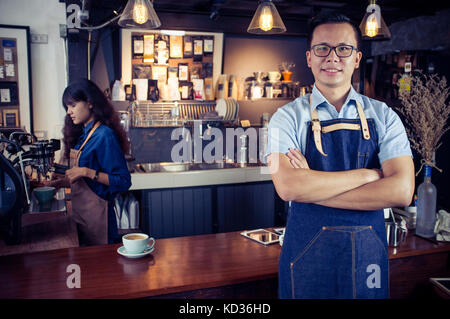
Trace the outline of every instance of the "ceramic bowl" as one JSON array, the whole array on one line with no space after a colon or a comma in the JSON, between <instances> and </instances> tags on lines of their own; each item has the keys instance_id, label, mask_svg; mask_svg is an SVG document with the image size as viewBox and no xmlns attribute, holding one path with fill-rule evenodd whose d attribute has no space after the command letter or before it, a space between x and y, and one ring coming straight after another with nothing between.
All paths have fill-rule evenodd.
<instances>
[{"instance_id":1,"label":"ceramic bowl","mask_svg":"<svg viewBox=\"0 0 450 319\"><path fill-rule=\"evenodd\" d=\"M52 199L55 194L55 187L45 186L43 187L38 187L33 190L33 192L35 196L39 203L44 203L48 202Z\"/></svg>"}]
</instances>

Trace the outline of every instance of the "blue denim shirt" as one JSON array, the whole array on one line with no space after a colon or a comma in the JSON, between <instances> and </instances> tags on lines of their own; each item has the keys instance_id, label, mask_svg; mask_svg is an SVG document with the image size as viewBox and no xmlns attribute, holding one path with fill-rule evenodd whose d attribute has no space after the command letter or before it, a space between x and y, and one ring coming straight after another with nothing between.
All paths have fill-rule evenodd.
<instances>
[{"instance_id":1,"label":"blue denim shirt","mask_svg":"<svg viewBox=\"0 0 450 319\"><path fill-rule=\"evenodd\" d=\"M349 94L339 113L326 99L314 85L312 92L312 109L317 108L319 120L322 121L340 118L355 119L359 118L356 106L356 100L360 103L363 108L366 118L374 118L379 141L378 140L379 151L378 156L381 164L385 161L399 156L408 155L412 156L409 141L402 122L398 115L389 107L383 102L372 99L358 93L351 87ZM304 155L305 152L308 124L311 120L309 97L310 94L300 97L278 109L271 118L269 125L269 135L267 151L265 155L278 152L285 154L289 152L289 148L298 148Z\"/></svg>"},{"instance_id":2,"label":"blue denim shirt","mask_svg":"<svg viewBox=\"0 0 450 319\"><path fill-rule=\"evenodd\" d=\"M94 181L89 178L84 179L93 192L105 200L112 200L117 193L127 191L131 185L131 178L123 152L115 135L114 131L102 123L96 130L83 148L79 161L79 167L87 167L108 174L109 178L109 186ZM78 142L73 149L78 150L81 146L93 126L94 121L90 121L83 129L83 133L80 137Z\"/></svg>"}]
</instances>

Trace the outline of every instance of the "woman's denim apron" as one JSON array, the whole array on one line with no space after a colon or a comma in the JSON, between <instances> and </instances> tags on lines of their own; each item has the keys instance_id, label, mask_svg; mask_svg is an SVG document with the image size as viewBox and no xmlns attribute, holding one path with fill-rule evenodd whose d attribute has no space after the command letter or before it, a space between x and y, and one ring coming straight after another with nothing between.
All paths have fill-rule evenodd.
<instances>
[{"instance_id":1,"label":"woman's denim apron","mask_svg":"<svg viewBox=\"0 0 450 319\"><path fill-rule=\"evenodd\" d=\"M314 204L292 202L292 210L288 217L279 266L279 298L387 298L389 290L388 283L388 257L383 210L363 211L332 208ZM312 111L312 120L309 124L305 156L311 169L323 171L341 171L362 168L379 168L378 151L378 139L374 121L365 117L361 106L357 103L360 119L337 119L319 122L316 110Z\"/></svg>"}]
</instances>

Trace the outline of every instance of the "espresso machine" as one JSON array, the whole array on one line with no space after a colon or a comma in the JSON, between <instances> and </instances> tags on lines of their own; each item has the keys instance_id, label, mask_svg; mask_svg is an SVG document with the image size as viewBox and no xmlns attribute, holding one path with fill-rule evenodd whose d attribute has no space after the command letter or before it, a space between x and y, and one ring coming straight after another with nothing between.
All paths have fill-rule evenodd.
<instances>
[{"instance_id":1,"label":"espresso machine","mask_svg":"<svg viewBox=\"0 0 450 319\"><path fill-rule=\"evenodd\" d=\"M60 150L60 141L55 139L47 140L37 140L32 134L21 131L11 132L8 137L1 133L0 138L0 234L8 244L20 243L21 217L26 212L31 202L31 195L30 182L32 177L37 179L38 183L51 171L63 174L68 167L54 163L54 159L55 151Z\"/></svg>"}]
</instances>

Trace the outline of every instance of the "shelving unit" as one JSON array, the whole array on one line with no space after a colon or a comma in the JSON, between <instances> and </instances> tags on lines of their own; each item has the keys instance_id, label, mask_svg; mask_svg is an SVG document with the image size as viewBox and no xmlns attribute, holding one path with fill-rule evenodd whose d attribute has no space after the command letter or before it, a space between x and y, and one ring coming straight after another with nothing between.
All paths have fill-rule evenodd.
<instances>
[{"instance_id":1,"label":"shelving unit","mask_svg":"<svg viewBox=\"0 0 450 319\"><path fill-rule=\"evenodd\" d=\"M188 65L189 72L188 82L192 82L191 72L195 69L201 73L196 75L199 79L211 78L213 92L219 76L222 72L223 33L177 31L183 37L188 36L204 39L213 39L213 51L211 55L203 55L199 61L193 57L181 57L177 58L171 57L169 51L169 57L166 64L156 63L156 59L151 62L142 58L135 58L133 55L133 37L146 35L165 36L170 37L171 32L164 30L150 30L128 29L121 29L122 55L122 82L126 85L132 83L132 80L138 78L133 74L133 70L136 66L149 67L143 76L141 73L141 79L150 79L157 80L159 76L155 76L153 68L160 68L156 72L162 71L160 70L166 67L166 85L168 76L169 68L178 67L181 62ZM208 65L206 73L203 68ZM163 99L162 95L160 90L160 99ZM208 69L211 65L212 70ZM182 52L184 51L182 45Z\"/></svg>"}]
</instances>

